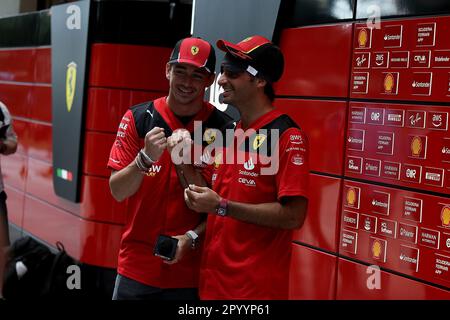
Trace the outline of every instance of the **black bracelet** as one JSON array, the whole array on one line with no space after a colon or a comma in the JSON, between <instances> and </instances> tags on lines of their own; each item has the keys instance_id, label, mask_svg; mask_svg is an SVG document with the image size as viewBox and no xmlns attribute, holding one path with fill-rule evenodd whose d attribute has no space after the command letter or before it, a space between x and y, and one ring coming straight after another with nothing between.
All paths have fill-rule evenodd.
<instances>
[{"instance_id":1,"label":"black bracelet","mask_svg":"<svg viewBox=\"0 0 450 320\"><path fill-rule=\"evenodd\" d=\"M145 153L144 149L141 149L139 152L140 157L141 155L141 160L143 160L143 163L149 165L153 164L155 161Z\"/></svg>"}]
</instances>

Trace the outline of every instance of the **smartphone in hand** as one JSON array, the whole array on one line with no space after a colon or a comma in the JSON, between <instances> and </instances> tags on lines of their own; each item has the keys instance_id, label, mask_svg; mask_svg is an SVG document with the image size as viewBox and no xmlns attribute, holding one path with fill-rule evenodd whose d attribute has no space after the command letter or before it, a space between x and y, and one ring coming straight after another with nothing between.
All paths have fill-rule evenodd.
<instances>
[{"instance_id":1,"label":"smartphone in hand","mask_svg":"<svg viewBox=\"0 0 450 320\"><path fill-rule=\"evenodd\" d=\"M170 261L174 259L177 247L178 241L178 239L165 235L159 235L156 242L154 249L154 255L162 258L162 259Z\"/></svg>"}]
</instances>

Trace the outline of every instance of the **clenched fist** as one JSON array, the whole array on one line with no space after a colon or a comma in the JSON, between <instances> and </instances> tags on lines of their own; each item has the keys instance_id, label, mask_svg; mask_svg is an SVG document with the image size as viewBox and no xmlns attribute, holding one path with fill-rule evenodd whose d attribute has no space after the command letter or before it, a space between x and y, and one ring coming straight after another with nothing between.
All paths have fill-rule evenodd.
<instances>
[{"instance_id":1,"label":"clenched fist","mask_svg":"<svg viewBox=\"0 0 450 320\"><path fill-rule=\"evenodd\" d=\"M167 141L167 148L171 156L172 160L175 164L187 163L190 159L190 154L192 142L191 136L189 132L185 129L176 129L172 134Z\"/></svg>"},{"instance_id":2,"label":"clenched fist","mask_svg":"<svg viewBox=\"0 0 450 320\"><path fill-rule=\"evenodd\" d=\"M165 135L164 129L159 127L154 127L145 135L144 142L145 142L144 151L153 161L158 161L167 146L167 139Z\"/></svg>"}]
</instances>

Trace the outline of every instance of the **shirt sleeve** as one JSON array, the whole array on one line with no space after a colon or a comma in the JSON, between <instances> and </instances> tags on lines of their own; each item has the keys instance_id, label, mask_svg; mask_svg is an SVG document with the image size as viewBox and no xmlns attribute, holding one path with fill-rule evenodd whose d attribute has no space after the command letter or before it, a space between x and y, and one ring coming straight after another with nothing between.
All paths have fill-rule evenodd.
<instances>
[{"instance_id":1,"label":"shirt sleeve","mask_svg":"<svg viewBox=\"0 0 450 320\"><path fill-rule=\"evenodd\" d=\"M114 170L120 170L127 166L134 160L140 149L139 138L136 128L133 114L131 110L128 110L123 117L119 125L116 137L110 152L110 155L107 167Z\"/></svg>"},{"instance_id":2,"label":"shirt sleeve","mask_svg":"<svg viewBox=\"0 0 450 320\"><path fill-rule=\"evenodd\" d=\"M302 196L307 197L307 193L309 181L309 158L308 142L305 134L299 128L290 128L283 133L279 141L279 167L278 172L276 175L276 182L278 193L278 201L283 197L290 196Z\"/></svg>"},{"instance_id":3,"label":"shirt sleeve","mask_svg":"<svg viewBox=\"0 0 450 320\"><path fill-rule=\"evenodd\" d=\"M4 105L1 101L0 104L0 111L3 115L3 120L1 124L0 133L0 138L3 139L7 139L11 141L16 141L17 143L17 135L14 130L13 127L13 120L9 111L5 104Z\"/></svg>"}]
</instances>

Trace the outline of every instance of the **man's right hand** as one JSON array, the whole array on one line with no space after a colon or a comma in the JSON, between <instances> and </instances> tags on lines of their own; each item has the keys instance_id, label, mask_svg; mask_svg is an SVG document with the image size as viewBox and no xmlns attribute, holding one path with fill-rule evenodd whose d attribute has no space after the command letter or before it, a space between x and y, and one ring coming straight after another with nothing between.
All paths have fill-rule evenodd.
<instances>
[{"instance_id":1,"label":"man's right hand","mask_svg":"<svg viewBox=\"0 0 450 320\"><path fill-rule=\"evenodd\" d=\"M145 141L144 152L154 161L158 161L167 146L167 139L165 135L164 129L159 127L154 127L146 134L144 140Z\"/></svg>"},{"instance_id":2,"label":"man's right hand","mask_svg":"<svg viewBox=\"0 0 450 320\"><path fill-rule=\"evenodd\" d=\"M190 149L192 142L191 136L189 132L185 129L176 129L172 134L167 141L167 148L171 156L173 161L176 162L176 158L184 158L184 151L190 151ZM185 155L189 157L189 154ZM175 147L176 149L174 153Z\"/></svg>"}]
</instances>

